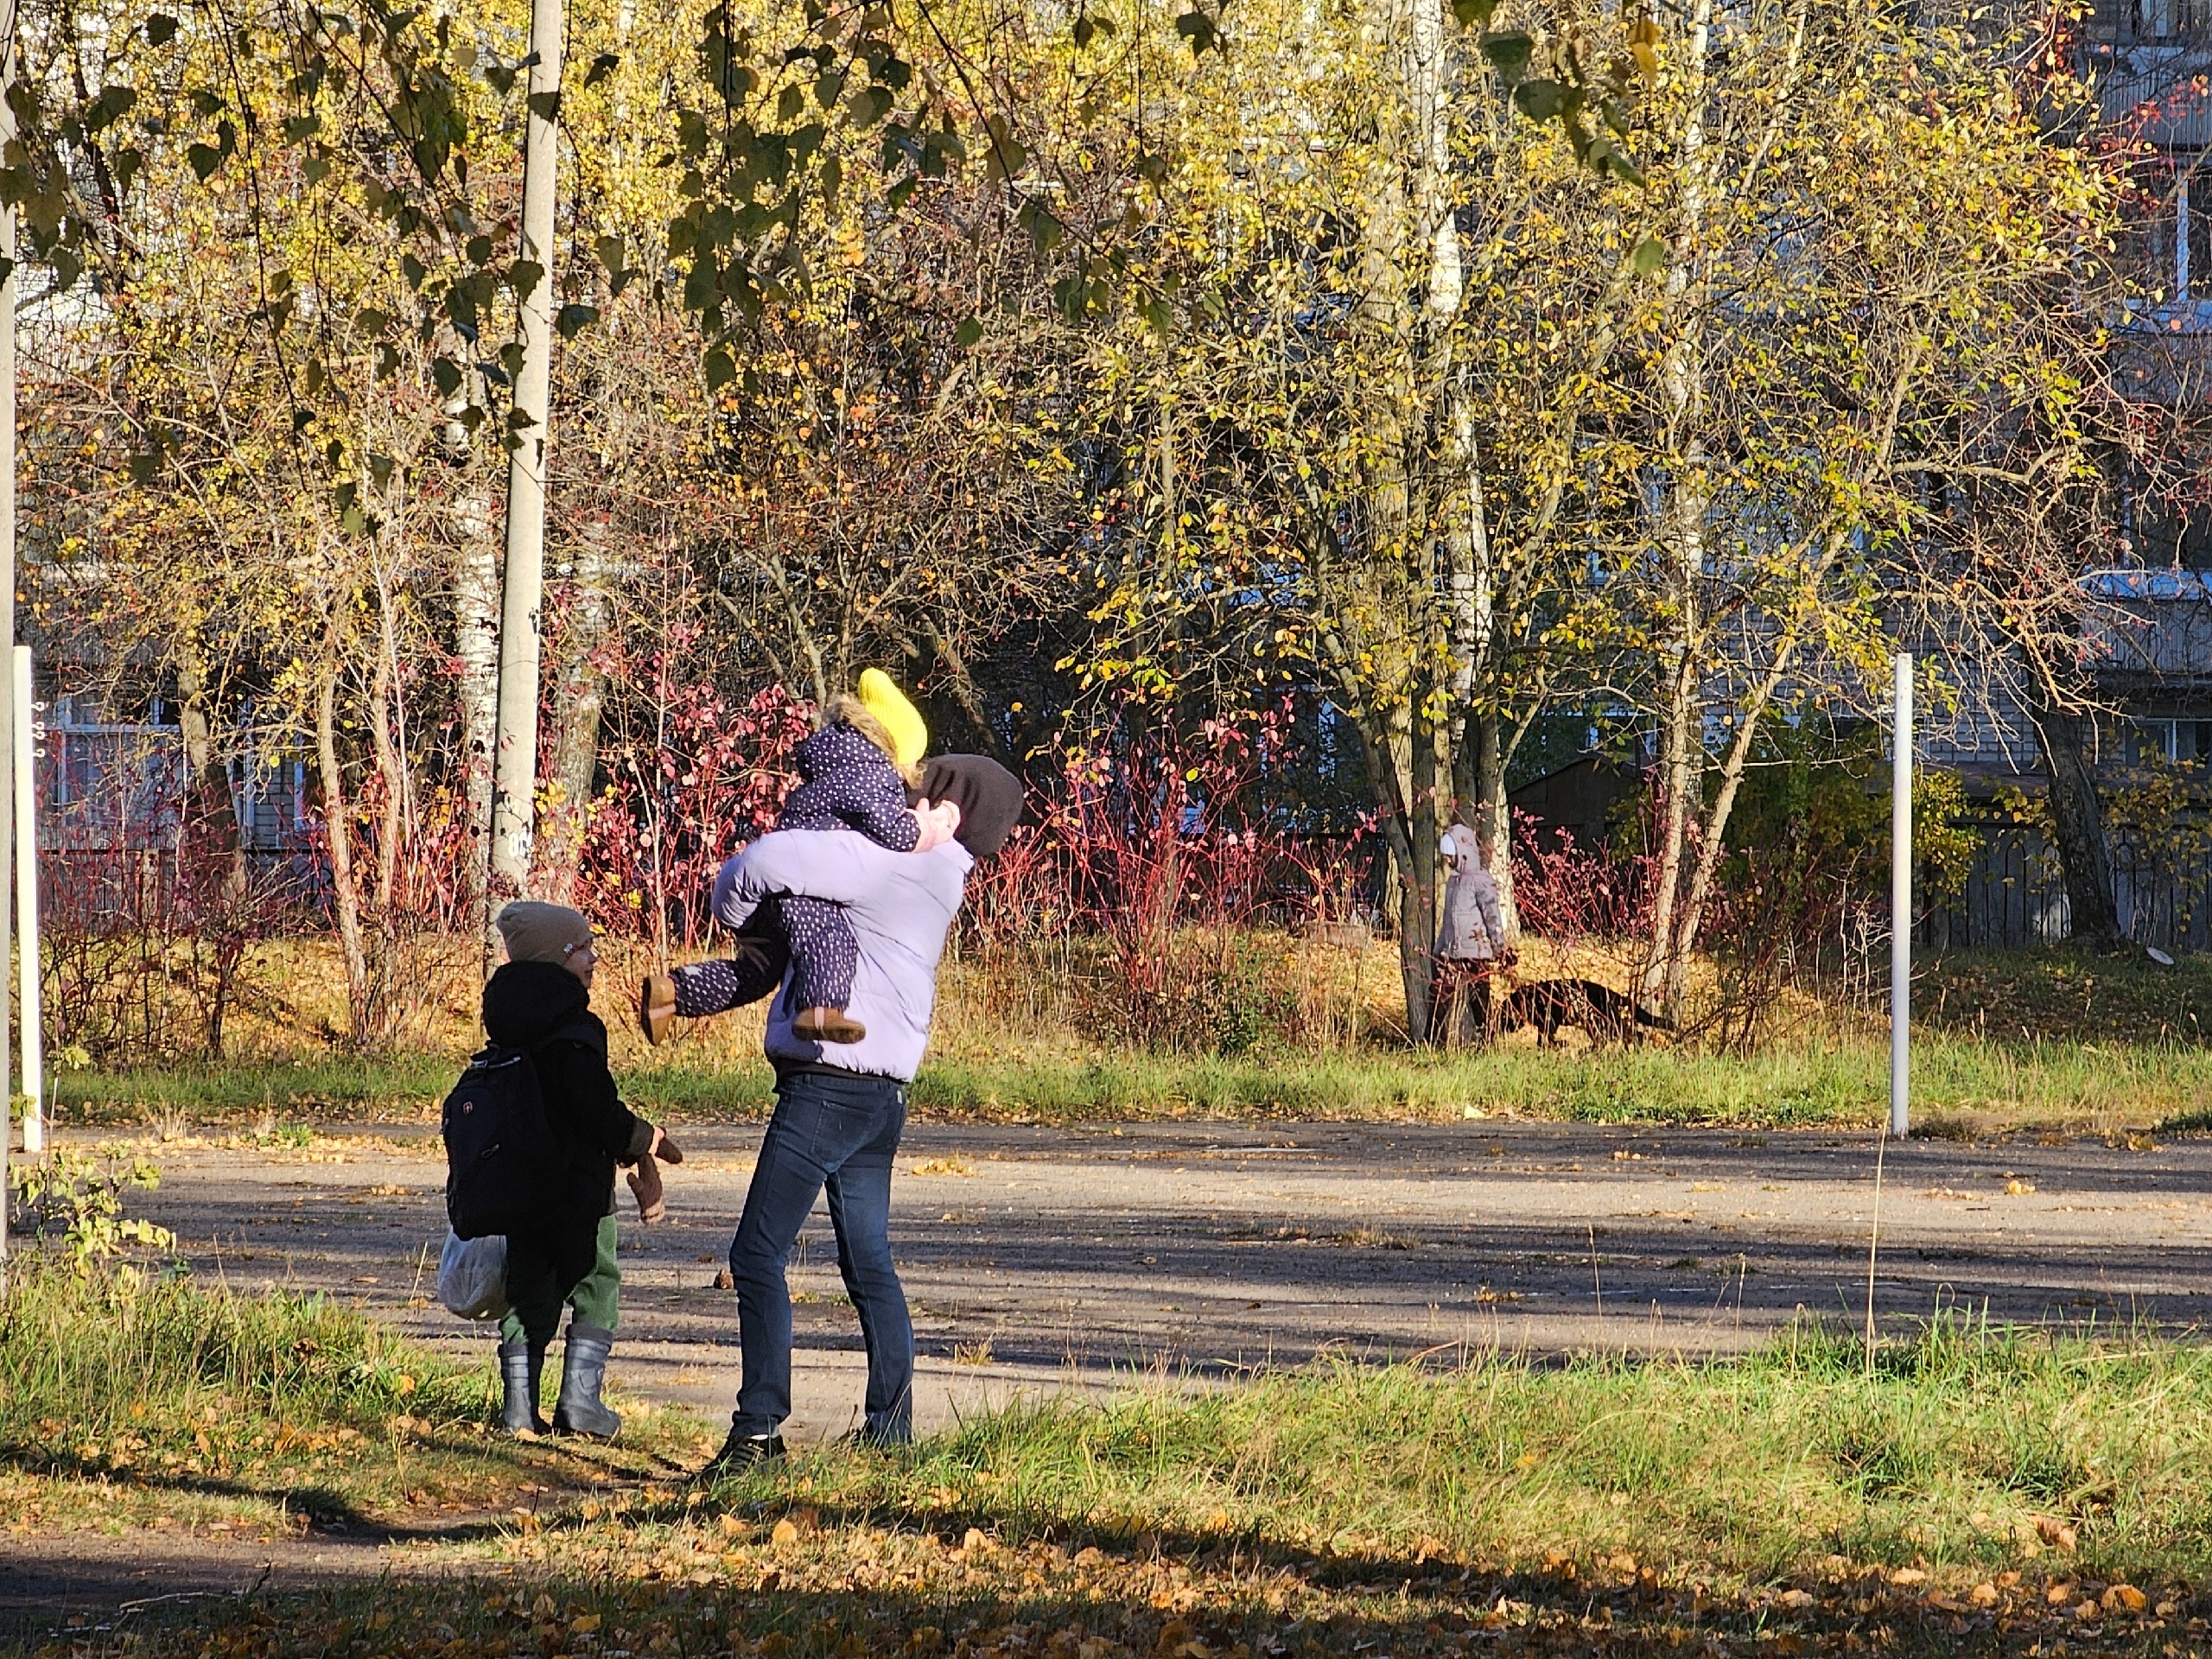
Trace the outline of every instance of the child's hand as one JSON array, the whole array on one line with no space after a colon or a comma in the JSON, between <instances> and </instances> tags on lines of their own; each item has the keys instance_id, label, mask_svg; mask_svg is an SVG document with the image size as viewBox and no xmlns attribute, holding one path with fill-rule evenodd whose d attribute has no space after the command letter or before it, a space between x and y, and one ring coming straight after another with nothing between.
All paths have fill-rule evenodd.
<instances>
[{"instance_id":1,"label":"child's hand","mask_svg":"<svg viewBox=\"0 0 2212 1659\"><path fill-rule=\"evenodd\" d=\"M667 1211L662 1179L658 1163L650 1154L639 1158L636 1169L626 1177L629 1186L638 1205L641 1222L648 1225L657 1224L665 1217Z\"/></svg>"},{"instance_id":2,"label":"child's hand","mask_svg":"<svg viewBox=\"0 0 2212 1659\"><path fill-rule=\"evenodd\" d=\"M683 1160L683 1155L675 1142L665 1135L664 1131L656 1127L652 1141L647 1151L647 1157L656 1158L671 1165L680 1165Z\"/></svg>"},{"instance_id":3,"label":"child's hand","mask_svg":"<svg viewBox=\"0 0 2212 1659\"><path fill-rule=\"evenodd\" d=\"M928 852L952 839L958 830L961 817L958 804L950 801L934 804L925 800L913 809L920 825L920 836L914 850L918 853Z\"/></svg>"}]
</instances>

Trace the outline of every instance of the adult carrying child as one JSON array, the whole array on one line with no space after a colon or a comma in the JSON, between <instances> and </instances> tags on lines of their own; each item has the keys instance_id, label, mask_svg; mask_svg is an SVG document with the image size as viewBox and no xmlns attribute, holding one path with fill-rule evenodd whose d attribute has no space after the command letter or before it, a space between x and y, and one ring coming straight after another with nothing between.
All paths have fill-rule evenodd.
<instances>
[{"instance_id":1,"label":"adult carrying child","mask_svg":"<svg viewBox=\"0 0 2212 1659\"><path fill-rule=\"evenodd\" d=\"M922 781L920 761L929 737L922 717L886 674L872 668L861 674L855 694L837 699L827 709L822 727L798 747L794 758L803 780L783 804L776 830L856 831L893 852L927 854L951 836L957 817L928 800L909 798ZM665 1041L677 1018L701 1018L742 1006L779 983L787 963L793 972L794 1030L811 1042L851 1045L866 1040L867 1027L849 1012L857 957L851 926L839 906L795 894L760 908L732 938L732 955L646 976L640 986L639 1025L649 1043Z\"/></svg>"}]
</instances>

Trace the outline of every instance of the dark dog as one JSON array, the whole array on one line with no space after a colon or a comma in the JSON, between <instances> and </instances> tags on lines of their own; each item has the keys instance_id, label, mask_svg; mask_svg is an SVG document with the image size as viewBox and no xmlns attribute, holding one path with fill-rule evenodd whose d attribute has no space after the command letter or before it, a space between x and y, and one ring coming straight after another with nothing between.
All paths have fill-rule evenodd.
<instances>
[{"instance_id":1,"label":"dark dog","mask_svg":"<svg viewBox=\"0 0 2212 1659\"><path fill-rule=\"evenodd\" d=\"M1554 1046L1559 1028L1570 1026L1584 1030L1593 1046L1609 1042L1626 1043L1637 1027L1672 1029L1671 1023L1640 1007L1629 996L1586 978L1532 982L1516 986L1506 1000L1504 1023L1510 1027L1533 1026L1538 1029L1542 1046Z\"/></svg>"}]
</instances>

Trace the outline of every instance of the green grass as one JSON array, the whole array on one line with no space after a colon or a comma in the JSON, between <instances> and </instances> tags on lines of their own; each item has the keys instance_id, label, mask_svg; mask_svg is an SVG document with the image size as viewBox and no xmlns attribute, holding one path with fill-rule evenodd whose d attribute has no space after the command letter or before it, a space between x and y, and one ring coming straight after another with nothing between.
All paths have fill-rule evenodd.
<instances>
[{"instance_id":1,"label":"green grass","mask_svg":"<svg viewBox=\"0 0 2212 1659\"><path fill-rule=\"evenodd\" d=\"M496 1433L491 1365L464 1366L407 1344L356 1310L320 1295L235 1294L181 1274L147 1274L129 1267L79 1275L35 1255L16 1256L0 1307L0 1508L50 1525L196 1525L217 1521L270 1535L321 1520L357 1524L413 1510L480 1510L566 1453L540 1455ZM657 1442L651 1418L639 1419L639 1439ZM692 1431L673 1424L686 1446Z\"/></svg>"},{"instance_id":2,"label":"green grass","mask_svg":"<svg viewBox=\"0 0 2212 1659\"><path fill-rule=\"evenodd\" d=\"M2069 944L2024 950L1959 951L1928 959L1915 978L1916 1015L1927 1027L1960 1035L2081 1043L2198 1044L2212 1037L2212 957L2191 955L2166 969L2134 952L2107 957Z\"/></svg>"},{"instance_id":3,"label":"green grass","mask_svg":"<svg viewBox=\"0 0 2212 1659\"><path fill-rule=\"evenodd\" d=\"M998 1659L1233 1659L1234 1655L1580 1651L2028 1651L2058 1641L2147 1654L2207 1631L2192 1585L2212 1571L2212 1354L2139 1331L2066 1341L1955 1319L1882 1348L1870 1373L1856 1340L1804 1324L1749 1359L1690 1364L1594 1358L1553 1368L1488 1354L1443 1368L1324 1363L1202 1392L1147 1377L1104 1405L1056 1402L983 1414L897 1459L825 1448L715 1489L685 1491L653 1469L563 1497L457 1565L512 1576L463 1586L392 1584L255 1605L214 1602L105 1634L65 1636L48 1652L242 1655L699 1653L834 1659L892 1651ZM200 1399L276 1402L310 1437L444 1390L466 1411L467 1380L438 1372L397 1393L387 1349L352 1316L273 1299L260 1311L160 1287L118 1338L50 1322L38 1334L85 1356L58 1372L18 1371L46 1402L136 1423L132 1405L189 1434ZM178 1388L149 1395L136 1367L183 1360ZM67 1291L47 1288L38 1306L85 1311ZM404 1457L404 1445L370 1436L378 1458Z\"/></svg>"},{"instance_id":4,"label":"green grass","mask_svg":"<svg viewBox=\"0 0 2212 1659\"><path fill-rule=\"evenodd\" d=\"M981 978L955 976L944 1013L945 1037L916 1082L913 1103L925 1117L1054 1122L1112 1117L1453 1118L1469 1111L1587 1121L1786 1126L1872 1123L1887 1096L1886 1038L1817 1013L1749 1055L1663 1047L1544 1052L1519 1040L1474 1053L1416 1052L1375 1044L1329 1050L1272 1045L1236 1056L1163 1052L1101 1044L1052 1020L1010 1028L994 1020ZM2174 969L2058 948L2029 951L1956 953L1929 962L1916 987L1916 1095L1923 1117L2007 1125L2191 1126L2212 1120L2212 1047L2201 1041L2200 1020L2212 1023L2212 963L2192 958ZM456 1038L449 1047L359 1058L321 1053L247 1063L64 1073L58 1095L65 1122L271 1128L284 1120L429 1119L458 1071L466 1045ZM619 1032L616 1068L626 1096L648 1116L683 1122L760 1116L771 1107L771 1075L734 1024L703 1028L671 1049L645 1050Z\"/></svg>"},{"instance_id":5,"label":"green grass","mask_svg":"<svg viewBox=\"0 0 2212 1659\"><path fill-rule=\"evenodd\" d=\"M1519 1039L1484 1053L1420 1053L1374 1043L1334 1049L1264 1045L1244 1055L1166 1053L1094 1042L1059 1013L1043 1020L995 1018L988 975L952 973L938 1045L912 1090L924 1117L1054 1122L1113 1117L1458 1117L1465 1112L1656 1123L1872 1123L1888 1095L1887 1039L1863 1026L1855 1033L1805 1003L1803 1023L1745 1056L1683 1048L1541 1051ZM2058 947L2031 951L1961 951L1929 960L1916 985L1916 1093L1923 1117L2037 1126L2187 1126L2212 1120L2212 1047L2201 1041L2201 1022L2212 1022L2212 961L2191 957L2173 969ZM463 1060L467 1039L398 1055L294 1054L282 1059L64 1073L59 1087L64 1122L270 1128L284 1119L430 1119ZM617 1070L626 1096L652 1118L740 1119L768 1113L771 1077L739 1022L714 1022L671 1048L645 1048L617 1030Z\"/></svg>"},{"instance_id":6,"label":"green grass","mask_svg":"<svg viewBox=\"0 0 2212 1659\"><path fill-rule=\"evenodd\" d=\"M1202 1392L1137 1376L1108 1404L1044 1403L982 1415L899 1461L817 1453L798 1465L811 1501L861 1517L940 1517L1008 1534L1235 1537L1333 1556L1439 1554L1523 1571L1555 1556L1624 1551L1717 1581L1753 1586L1812 1573L1832 1554L1859 1564L1991 1573L2050 1553L2043 1533L2073 1529L2068 1570L2154 1581L2212 1572L2212 1351L2135 1331L2087 1341L1948 1319L1879 1349L1871 1372L1858 1339L1804 1322L1748 1358L1689 1363L1598 1357L1554 1366L1484 1353L1445 1367L1323 1363ZM365 1512L441 1432L476 1443L491 1426L491 1376L409 1346L355 1310L321 1297L240 1294L129 1271L90 1275L20 1264L0 1309L0 1457L16 1473L156 1489L305 1491L320 1482L349 1513Z\"/></svg>"},{"instance_id":7,"label":"green grass","mask_svg":"<svg viewBox=\"0 0 2212 1659\"><path fill-rule=\"evenodd\" d=\"M1881 1349L1870 1376L1858 1340L1803 1324L1748 1359L1687 1363L1599 1358L1553 1366L1491 1357L1444 1370L1323 1364L1199 1395L1154 1386L1100 1406L1043 1404L988 1416L934 1444L912 1469L864 1465L815 1491L858 1511L944 1510L1031 1530L1074 1527L1108 1535L1241 1536L1324 1554L1407 1559L1427 1552L1517 1572L1613 1552L1738 1589L1816 1576L1827 1559L1974 1579L2037 1562L2107 1580L2166 1582L2212 1570L2212 1352L2133 1332L2092 1343L1958 1321Z\"/></svg>"},{"instance_id":8,"label":"green grass","mask_svg":"<svg viewBox=\"0 0 2212 1659\"><path fill-rule=\"evenodd\" d=\"M1584 1121L1780 1127L1872 1123L1887 1098L1887 1048L1872 1039L1797 1041L1746 1056L1659 1049L1545 1052L1520 1046L1471 1054L1421 1054L1385 1050L1218 1057L1123 1051L1095 1058L941 1058L926 1065L912 1091L917 1111L927 1118L1044 1122L1155 1117L1454 1118L1468 1112ZM2142 1124L2187 1119L2212 1107L2212 1051L2176 1042L2077 1044L2058 1039L1998 1040L1929 1034L1916 1044L1916 1100L1924 1116L1978 1116L2014 1124ZM287 1120L429 1119L456 1072L460 1057L395 1058L68 1073L60 1088L62 1121L93 1124L273 1124ZM769 1071L756 1062L626 1065L619 1073L626 1097L645 1116L673 1121L729 1120L764 1116L772 1103Z\"/></svg>"}]
</instances>

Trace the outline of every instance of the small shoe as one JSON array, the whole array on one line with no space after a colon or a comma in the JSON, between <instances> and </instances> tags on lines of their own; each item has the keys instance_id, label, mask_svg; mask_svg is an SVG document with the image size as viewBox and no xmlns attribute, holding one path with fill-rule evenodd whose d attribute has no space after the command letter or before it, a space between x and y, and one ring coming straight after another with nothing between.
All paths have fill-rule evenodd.
<instances>
[{"instance_id":1,"label":"small shoe","mask_svg":"<svg viewBox=\"0 0 2212 1659\"><path fill-rule=\"evenodd\" d=\"M676 985L671 976L666 974L651 974L642 979L639 1001L639 1016L640 1030L649 1044L657 1046L667 1040L676 1016Z\"/></svg>"},{"instance_id":2,"label":"small shoe","mask_svg":"<svg viewBox=\"0 0 2212 1659\"><path fill-rule=\"evenodd\" d=\"M795 1036L818 1042L849 1045L862 1041L867 1035L865 1027L842 1009L827 1007L812 1007L803 1011L793 1018L792 1030Z\"/></svg>"},{"instance_id":3,"label":"small shoe","mask_svg":"<svg viewBox=\"0 0 2212 1659\"><path fill-rule=\"evenodd\" d=\"M722 1448L691 1478L694 1483L705 1484L735 1478L764 1465L784 1458L786 1446L779 1434L754 1435L744 1433L733 1427Z\"/></svg>"}]
</instances>

